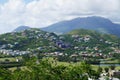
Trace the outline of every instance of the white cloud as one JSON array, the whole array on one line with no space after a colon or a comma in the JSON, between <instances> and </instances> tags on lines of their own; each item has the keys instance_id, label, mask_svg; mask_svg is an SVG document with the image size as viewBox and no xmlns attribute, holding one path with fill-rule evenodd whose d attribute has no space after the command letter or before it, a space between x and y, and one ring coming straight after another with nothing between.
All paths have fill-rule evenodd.
<instances>
[{"instance_id":1,"label":"white cloud","mask_svg":"<svg viewBox=\"0 0 120 80\"><path fill-rule=\"evenodd\" d=\"M10 31L16 28L17 26L22 25L26 25L34 27L43 27L47 25L51 24L55 22L60 21L67 19L70 19L76 17L82 16L95 15L99 15L107 17L113 20L114 21L119 21L120 19L119 15L120 13L120 9L119 11L120 5L120 0L34 0L28 3L25 3L24 0L10 0L4 4L1 4L0 7L0 32Z\"/></svg>"}]
</instances>

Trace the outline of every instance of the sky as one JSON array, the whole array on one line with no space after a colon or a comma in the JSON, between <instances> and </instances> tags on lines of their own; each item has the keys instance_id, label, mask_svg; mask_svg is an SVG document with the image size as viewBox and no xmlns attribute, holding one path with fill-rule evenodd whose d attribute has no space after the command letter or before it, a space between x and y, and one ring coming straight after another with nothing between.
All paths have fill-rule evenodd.
<instances>
[{"instance_id":1,"label":"sky","mask_svg":"<svg viewBox=\"0 0 120 80\"><path fill-rule=\"evenodd\" d=\"M73 19L74 18L80 17L95 16L99 16L103 17L108 18L114 22L116 22L120 23L120 0L0 0L0 33L4 33L9 32L13 30L19 26L24 25L39 28L47 26L60 21Z\"/></svg>"}]
</instances>

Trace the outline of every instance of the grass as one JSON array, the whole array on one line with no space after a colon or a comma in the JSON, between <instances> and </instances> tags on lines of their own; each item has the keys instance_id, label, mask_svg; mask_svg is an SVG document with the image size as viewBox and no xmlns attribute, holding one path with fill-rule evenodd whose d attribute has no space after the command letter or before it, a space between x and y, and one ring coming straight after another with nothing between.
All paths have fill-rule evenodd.
<instances>
[{"instance_id":1,"label":"grass","mask_svg":"<svg viewBox=\"0 0 120 80\"><path fill-rule=\"evenodd\" d=\"M119 63L120 62L119 59L118 59L106 58L108 59L104 59L101 63Z\"/></svg>"},{"instance_id":2,"label":"grass","mask_svg":"<svg viewBox=\"0 0 120 80\"><path fill-rule=\"evenodd\" d=\"M97 72L98 69L100 67L96 65L91 65L93 70L96 70ZM116 70L120 70L120 66L116 66L115 69ZM100 66L102 68L103 69L107 67L108 68L110 67L108 66Z\"/></svg>"},{"instance_id":3,"label":"grass","mask_svg":"<svg viewBox=\"0 0 120 80\"><path fill-rule=\"evenodd\" d=\"M66 62L62 62L56 61L57 66L58 65L62 65L67 66L74 65L75 66L80 64L80 62L75 63L71 62L70 63ZM11 61L15 61L17 59L15 58L0 58L0 61L6 61L4 60L9 59ZM99 67L98 65L91 65L92 69L97 71ZM13 71L17 69L17 67L11 67L13 68L9 68L9 70ZM25 70L28 68L25 66L21 66L20 69ZM55 60L52 58L47 58L49 62L50 60L50 62L53 61ZM116 68L116 70L120 70L120 66L116 66L115 70ZM110 68L108 67L110 66L99 66L102 67L104 69L106 67ZM46 60L46 58L42 59L45 60ZM110 60L105 60L108 61ZM53 65L55 64L54 62ZM21 58L20 56L19 58ZM116 59L115 61L117 61Z\"/></svg>"},{"instance_id":4,"label":"grass","mask_svg":"<svg viewBox=\"0 0 120 80\"><path fill-rule=\"evenodd\" d=\"M24 70L22 71L29 69L25 66L20 66L22 67L18 67L22 70ZM13 67L8 69L13 72L14 71L18 68L17 67Z\"/></svg>"},{"instance_id":5,"label":"grass","mask_svg":"<svg viewBox=\"0 0 120 80\"><path fill-rule=\"evenodd\" d=\"M0 58L0 61L3 62L7 60L11 61L12 62L17 60L14 58Z\"/></svg>"},{"instance_id":6,"label":"grass","mask_svg":"<svg viewBox=\"0 0 120 80\"><path fill-rule=\"evenodd\" d=\"M9 60L11 62L15 62L16 60L16 58L21 59L23 58L21 57L11 57L9 58L0 58L0 62L5 62L3 61Z\"/></svg>"}]
</instances>

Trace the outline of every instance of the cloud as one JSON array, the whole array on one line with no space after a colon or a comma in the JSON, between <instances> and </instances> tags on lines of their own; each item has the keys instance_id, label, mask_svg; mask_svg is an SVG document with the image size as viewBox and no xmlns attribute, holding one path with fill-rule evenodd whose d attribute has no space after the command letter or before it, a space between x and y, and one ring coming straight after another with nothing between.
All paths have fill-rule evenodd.
<instances>
[{"instance_id":1,"label":"cloud","mask_svg":"<svg viewBox=\"0 0 120 80\"><path fill-rule=\"evenodd\" d=\"M24 0L9 0L9 1L3 4L0 4L0 32L12 31L14 29L18 26L23 25L25 25L33 27L43 27L54 23L60 21L68 19L71 19L76 17L89 16L94 15L103 16L109 18L113 21L115 22L116 21L118 22L120 19L119 15L120 13L120 9L119 11L120 5L120 0L27 0L27 2Z\"/></svg>"}]
</instances>

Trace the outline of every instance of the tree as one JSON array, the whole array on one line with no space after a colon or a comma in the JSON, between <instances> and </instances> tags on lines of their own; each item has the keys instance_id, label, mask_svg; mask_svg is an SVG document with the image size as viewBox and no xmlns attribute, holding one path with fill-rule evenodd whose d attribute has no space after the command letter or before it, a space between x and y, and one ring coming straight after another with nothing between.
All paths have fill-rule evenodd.
<instances>
[{"instance_id":1,"label":"tree","mask_svg":"<svg viewBox=\"0 0 120 80\"><path fill-rule=\"evenodd\" d=\"M109 69L110 68L106 67L104 69L107 74L109 70Z\"/></svg>"},{"instance_id":2,"label":"tree","mask_svg":"<svg viewBox=\"0 0 120 80\"><path fill-rule=\"evenodd\" d=\"M97 73L98 72L102 73L102 69L103 71L102 67L98 67Z\"/></svg>"},{"instance_id":3,"label":"tree","mask_svg":"<svg viewBox=\"0 0 120 80\"><path fill-rule=\"evenodd\" d=\"M89 66L91 65L84 62L81 62L81 64L69 65L68 66L64 65L53 65L56 63L52 62L55 60L43 59L41 59L40 62L40 64L37 64L36 62L37 58L33 57L34 58L29 58L31 59L27 61L25 65L28 68L24 70L20 69L16 69L13 73L12 71L12 75L11 72L9 70L1 69L0 70L0 80L88 80L89 77L93 79L98 79L99 75L99 73L94 70L93 71L91 66Z\"/></svg>"},{"instance_id":4,"label":"tree","mask_svg":"<svg viewBox=\"0 0 120 80\"><path fill-rule=\"evenodd\" d=\"M115 70L115 65L111 65L110 68L111 70Z\"/></svg>"},{"instance_id":5,"label":"tree","mask_svg":"<svg viewBox=\"0 0 120 80\"><path fill-rule=\"evenodd\" d=\"M0 68L0 80L12 80L11 72L9 70L2 68Z\"/></svg>"}]
</instances>

